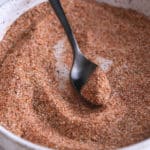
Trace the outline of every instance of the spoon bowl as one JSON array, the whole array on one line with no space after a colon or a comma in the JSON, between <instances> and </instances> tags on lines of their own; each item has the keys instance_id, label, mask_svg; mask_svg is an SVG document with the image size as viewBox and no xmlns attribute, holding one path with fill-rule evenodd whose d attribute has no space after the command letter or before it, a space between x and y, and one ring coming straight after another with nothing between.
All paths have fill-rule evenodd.
<instances>
[{"instance_id":1,"label":"spoon bowl","mask_svg":"<svg viewBox=\"0 0 150 150\"><path fill-rule=\"evenodd\" d=\"M80 92L80 91L82 87L86 82L91 74L92 74L95 69L96 69L97 65L92 62L85 57L84 56L82 53L79 53L74 59L74 61L71 71L70 77L71 81L76 89L76 90Z\"/></svg>"}]
</instances>

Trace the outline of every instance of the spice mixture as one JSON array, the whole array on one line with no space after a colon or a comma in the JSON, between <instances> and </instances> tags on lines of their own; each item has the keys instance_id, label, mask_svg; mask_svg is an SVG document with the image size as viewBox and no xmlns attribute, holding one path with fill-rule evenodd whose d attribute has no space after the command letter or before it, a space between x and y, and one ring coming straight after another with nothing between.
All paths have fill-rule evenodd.
<instances>
[{"instance_id":1,"label":"spice mixture","mask_svg":"<svg viewBox=\"0 0 150 150\"><path fill-rule=\"evenodd\" d=\"M89 78L86 84L82 87L81 91L81 95L87 100L93 104L98 105L103 105L107 103L110 99L111 89L109 82L105 74L102 70L99 69L101 68L96 68L96 69L93 73Z\"/></svg>"},{"instance_id":2,"label":"spice mixture","mask_svg":"<svg viewBox=\"0 0 150 150\"><path fill-rule=\"evenodd\" d=\"M100 69L104 72L111 88L111 94L106 104L100 107L94 107L86 103L75 91L69 81L69 74L72 64L72 50L65 33L51 6L47 3L43 3L27 12L16 21L10 28L0 45L0 124L19 136L39 144L58 149L111 150L131 144L136 143L150 137L150 76L150 21L144 16L134 11L121 9L98 3L93 0L61 0L67 16L79 43L82 52L92 61L99 65Z\"/></svg>"}]
</instances>

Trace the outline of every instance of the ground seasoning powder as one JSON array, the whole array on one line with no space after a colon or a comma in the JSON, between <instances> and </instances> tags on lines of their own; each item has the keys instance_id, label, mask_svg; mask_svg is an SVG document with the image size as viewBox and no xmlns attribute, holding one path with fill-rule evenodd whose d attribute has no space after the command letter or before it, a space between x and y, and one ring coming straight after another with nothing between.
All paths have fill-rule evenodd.
<instances>
[{"instance_id":1,"label":"ground seasoning powder","mask_svg":"<svg viewBox=\"0 0 150 150\"><path fill-rule=\"evenodd\" d=\"M81 94L85 100L89 101L91 104L99 106L102 105L106 105L107 103L111 98L110 99L111 95L111 88L108 80L104 72L98 67L97 67L91 75L87 81L83 86L81 89Z\"/></svg>"},{"instance_id":2,"label":"ground seasoning powder","mask_svg":"<svg viewBox=\"0 0 150 150\"><path fill-rule=\"evenodd\" d=\"M150 70L150 21L144 16L136 12L119 8L115 8L104 4L99 4L92 0L61 0L67 16L79 43L82 52L92 61L99 65L100 69L104 72L111 88L111 94L105 106L95 108L85 103L72 87L69 80L69 73L72 63L72 50L65 33L60 23L52 9L48 3L43 3L22 15L10 28L0 44L0 124L19 136L39 144L57 149L104 150L110 150L136 143L150 137L150 80L149 76Z\"/></svg>"}]
</instances>

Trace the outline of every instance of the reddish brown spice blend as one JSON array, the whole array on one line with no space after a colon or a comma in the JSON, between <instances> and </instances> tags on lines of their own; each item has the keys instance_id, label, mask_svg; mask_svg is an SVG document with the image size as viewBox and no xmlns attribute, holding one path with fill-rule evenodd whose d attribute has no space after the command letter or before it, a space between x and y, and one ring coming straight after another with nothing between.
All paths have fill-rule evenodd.
<instances>
[{"instance_id":1,"label":"reddish brown spice blend","mask_svg":"<svg viewBox=\"0 0 150 150\"><path fill-rule=\"evenodd\" d=\"M102 70L99 69L101 68L96 68L96 70L92 73L87 82L82 88L81 91L81 95L87 100L93 104L98 105L103 105L108 103L106 102L110 100L111 88L108 80L105 74Z\"/></svg>"},{"instance_id":2,"label":"reddish brown spice blend","mask_svg":"<svg viewBox=\"0 0 150 150\"><path fill-rule=\"evenodd\" d=\"M69 80L69 74L72 64L72 50L62 27L54 12L48 3L44 3L27 12L23 15L12 25L2 41L0 43L0 124L21 137L36 143L57 149L110 150L136 143L150 137L150 80L149 76L150 68L150 21L144 16L136 12L113 7L103 4L99 4L92 0L61 0L67 16L79 43L81 49L86 56L92 61L99 65L106 75L111 88L111 96L107 101L106 105L99 108L92 107L85 103L81 99L72 87Z\"/></svg>"}]
</instances>

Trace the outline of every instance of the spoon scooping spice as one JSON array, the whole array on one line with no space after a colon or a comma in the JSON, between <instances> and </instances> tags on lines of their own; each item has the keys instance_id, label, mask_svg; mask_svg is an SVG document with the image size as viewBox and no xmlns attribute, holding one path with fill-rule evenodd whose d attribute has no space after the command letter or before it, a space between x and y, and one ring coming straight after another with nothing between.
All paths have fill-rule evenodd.
<instances>
[{"instance_id":1,"label":"spoon scooping spice","mask_svg":"<svg viewBox=\"0 0 150 150\"><path fill-rule=\"evenodd\" d=\"M76 39L73 33L68 21L66 17L63 9L61 5L60 0L49 0L50 3L60 21L63 26L66 33L71 44L73 51L74 56L74 60L70 75L70 78L73 84L73 85L80 94L81 91L81 95L87 100L93 104L97 105L101 105L104 100L109 97L110 91L110 87L106 75L105 78L103 73L103 79L100 77L95 77L94 83L91 79L90 77L92 74L97 76L102 75L99 70L98 73L95 73L94 74L95 70L97 71L98 66L94 63L87 59L81 52ZM102 85L101 88L97 88L98 86L95 85L98 84ZM108 90L106 90L101 92L101 90L103 88ZM90 84L92 83L91 87L92 89L93 90L89 90L90 88ZM87 86L85 86L87 81L87 84L88 82ZM104 86L109 86L107 87L102 87ZM91 81L89 81L87 80L91 80ZM94 88L95 86L97 87L95 88ZM96 90L95 92L93 91Z\"/></svg>"}]
</instances>

